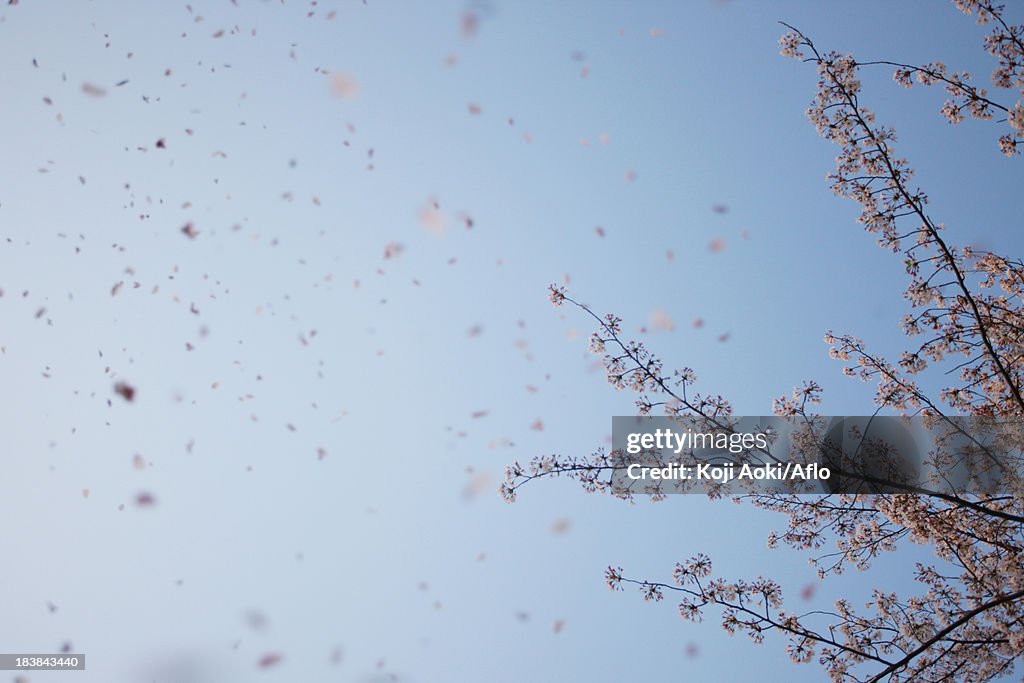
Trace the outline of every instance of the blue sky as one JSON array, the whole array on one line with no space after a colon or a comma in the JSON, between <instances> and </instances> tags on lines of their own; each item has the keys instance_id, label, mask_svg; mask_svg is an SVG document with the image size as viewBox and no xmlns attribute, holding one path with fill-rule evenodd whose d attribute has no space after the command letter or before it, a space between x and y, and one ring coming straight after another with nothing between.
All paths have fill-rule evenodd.
<instances>
[{"instance_id":1,"label":"blue sky","mask_svg":"<svg viewBox=\"0 0 1024 683\"><path fill-rule=\"evenodd\" d=\"M0 300L4 433L0 483L6 554L0 643L4 651L57 651L65 642L89 657L85 674L31 675L30 681L385 681L748 680L769 670L788 680L818 679L816 668L790 666L777 639L760 648L728 637L714 623L686 624L668 606L605 590L602 570L612 563L639 577L667 578L674 563L703 550L725 576L777 575L793 598L814 577L803 556L764 547L767 531L783 521L750 508L689 497L633 506L585 493L567 480L532 484L511 507L495 492L506 463L545 453L585 454L604 444L612 415L633 413L633 397L609 388L585 347L591 322L579 312L551 308L545 288L558 281L599 312L615 312L671 364L696 369L700 390L724 393L740 414L768 414L772 399L809 377L824 385L826 414L869 412L872 388L843 377L821 340L824 331L854 332L885 354L900 350L902 266L855 225L856 207L831 195L824 180L836 154L803 117L817 80L812 67L778 57L779 19L799 27L821 47L911 63L940 59L985 79L992 67L979 48L984 29L942 3L682 2L240 3L21 3L0 9ZM1007 200L1021 184L1020 162L998 155L996 127L969 122L953 129L938 116L941 91L897 88L888 71L865 73L865 101L892 126L954 241L1020 254L1020 215ZM873 572L819 585L815 602L904 583L909 553L882 560ZM673 320L673 331L648 330L653 313ZM119 380L138 390L130 403L112 391ZM260 658L277 653L280 663L261 669Z\"/></svg>"}]
</instances>

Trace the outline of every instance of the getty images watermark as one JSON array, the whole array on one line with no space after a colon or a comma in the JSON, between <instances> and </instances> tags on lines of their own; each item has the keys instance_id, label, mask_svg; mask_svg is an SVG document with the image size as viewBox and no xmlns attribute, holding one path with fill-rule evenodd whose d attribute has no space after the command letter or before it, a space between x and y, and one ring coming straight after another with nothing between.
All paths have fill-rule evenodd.
<instances>
[{"instance_id":1,"label":"getty images watermark","mask_svg":"<svg viewBox=\"0 0 1024 683\"><path fill-rule=\"evenodd\" d=\"M661 466L654 466L633 462L626 467L626 476L631 480L674 480L678 481L701 480L716 483L726 483L734 479L759 481L772 480L813 480L830 478L831 470L816 463L802 464L796 462L756 463L727 461L717 464L706 457L710 454L725 453L737 455L753 451L769 453L769 431L694 431L692 426L678 425L676 429L658 427L650 431L636 431L627 433L625 450L628 455L637 456L649 451L670 451L674 455L703 453L706 461L688 465L672 461Z\"/></svg>"},{"instance_id":2,"label":"getty images watermark","mask_svg":"<svg viewBox=\"0 0 1024 683\"><path fill-rule=\"evenodd\" d=\"M757 417L614 417L611 483L616 494L712 493L725 495L744 492L813 494L834 493L915 493L951 495L1020 491L1024 466L1024 421L1020 418L940 417Z\"/></svg>"}]
</instances>

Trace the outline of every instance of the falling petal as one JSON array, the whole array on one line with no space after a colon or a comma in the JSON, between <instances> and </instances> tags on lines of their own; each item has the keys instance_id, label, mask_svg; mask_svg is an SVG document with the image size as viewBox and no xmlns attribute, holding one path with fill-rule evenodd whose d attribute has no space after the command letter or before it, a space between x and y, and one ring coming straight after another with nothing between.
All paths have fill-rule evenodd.
<instances>
[{"instance_id":1,"label":"falling petal","mask_svg":"<svg viewBox=\"0 0 1024 683\"><path fill-rule=\"evenodd\" d=\"M419 219L424 228L433 235L439 237L444 235L446 231L446 223L444 215L441 211L439 205L436 200L430 199L421 208L419 212Z\"/></svg>"},{"instance_id":2,"label":"falling petal","mask_svg":"<svg viewBox=\"0 0 1024 683\"><path fill-rule=\"evenodd\" d=\"M551 533L558 535L567 533L571 527L571 521L567 518L559 518L553 523L551 529Z\"/></svg>"},{"instance_id":3,"label":"falling petal","mask_svg":"<svg viewBox=\"0 0 1024 683\"><path fill-rule=\"evenodd\" d=\"M359 83L351 76L345 73L340 72L336 72L331 74L329 83L331 91L334 95L344 99L351 99L356 97L360 91Z\"/></svg>"},{"instance_id":4,"label":"falling petal","mask_svg":"<svg viewBox=\"0 0 1024 683\"><path fill-rule=\"evenodd\" d=\"M460 32L463 38L467 40L474 38L478 33L480 20L478 13L471 11L467 11L462 14L460 24Z\"/></svg>"},{"instance_id":5,"label":"falling petal","mask_svg":"<svg viewBox=\"0 0 1024 683\"><path fill-rule=\"evenodd\" d=\"M115 384L114 389L115 393L123 397L126 401L131 402L134 400L136 393L136 389L124 381L120 381Z\"/></svg>"},{"instance_id":6,"label":"falling petal","mask_svg":"<svg viewBox=\"0 0 1024 683\"><path fill-rule=\"evenodd\" d=\"M244 615L244 619L249 628L250 628L254 631L260 632L265 631L269 624L269 618L262 611L255 609L248 609Z\"/></svg>"},{"instance_id":7,"label":"falling petal","mask_svg":"<svg viewBox=\"0 0 1024 683\"><path fill-rule=\"evenodd\" d=\"M93 84L87 82L82 84L81 89L84 94L91 97L102 97L106 95L106 90Z\"/></svg>"},{"instance_id":8,"label":"falling petal","mask_svg":"<svg viewBox=\"0 0 1024 683\"><path fill-rule=\"evenodd\" d=\"M259 668L267 669L275 666L280 663L283 657L280 653L266 653L259 659L258 664Z\"/></svg>"},{"instance_id":9,"label":"falling petal","mask_svg":"<svg viewBox=\"0 0 1024 683\"><path fill-rule=\"evenodd\" d=\"M475 499L484 493L494 488L494 481L490 474L485 472L481 472L472 477L466 484L462 493L462 498L467 501Z\"/></svg>"},{"instance_id":10,"label":"falling petal","mask_svg":"<svg viewBox=\"0 0 1024 683\"><path fill-rule=\"evenodd\" d=\"M650 314L649 323L652 329L656 330L669 332L674 330L674 322L667 312L660 310L655 310Z\"/></svg>"}]
</instances>

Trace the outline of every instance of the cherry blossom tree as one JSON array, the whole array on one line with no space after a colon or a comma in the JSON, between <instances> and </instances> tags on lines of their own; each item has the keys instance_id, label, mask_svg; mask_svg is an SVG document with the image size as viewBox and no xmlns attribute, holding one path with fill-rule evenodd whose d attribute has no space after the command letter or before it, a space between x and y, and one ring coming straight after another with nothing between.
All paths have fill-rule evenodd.
<instances>
[{"instance_id":1,"label":"cherry blossom tree","mask_svg":"<svg viewBox=\"0 0 1024 683\"><path fill-rule=\"evenodd\" d=\"M936 560L909 568L920 588L915 595L902 595L877 588L864 606L840 598L833 607L803 613L787 608L780 584L771 579L733 580L714 576L711 559L703 553L677 564L669 580L657 581L632 578L616 565L605 570L610 589L638 588L646 601L676 600L681 618L698 621L715 614L728 633L743 633L759 644L773 631L781 636L794 663L819 663L833 681L992 681L1008 676L1024 653L1024 488L1015 484L996 496L958 492L950 496L916 489L894 494L841 493L810 495L750 491L735 498L785 516L785 526L767 539L771 548L781 543L808 553L821 578L838 575L851 566L868 571L880 553L896 551L910 542L932 547ZM823 51L793 26L780 40L782 54L816 66L817 92L807 114L821 136L840 147L830 189L860 204L860 222L882 247L901 256L909 280L905 293L913 311L901 321L910 346L895 362L880 356L853 334L825 334L831 356L843 362L845 374L877 385L873 410L943 419L956 415L982 417L1024 417L1024 262L950 242L944 227L928 211L928 195L913 183L913 168L896 152L896 134L861 103L860 69L894 68L894 80L902 86L939 85L949 94L940 114L955 125L968 117L996 123L998 150L1009 157L1020 153L1024 137L1024 24L1010 24L1002 7L989 0L953 0L959 10L992 27L983 47L997 62L991 84L1008 102L975 83L969 73L935 62L918 66L886 61L859 62L852 55ZM623 338L622 321L614 315L599 316L554 284L549 297L556 306L572 305L597 323L589 347L603 358L608 380L616 389L636 392L638 413L714 420L730 417L733 408L723 395L696 392L696 375L690 367L670 371L644 343ZM528 481L568 475L589 491L629 498L633 495L613 488L609 476L623 454L601 448L586 456L546 455L508 466L501 493L511 502ZM776 416L812 419L823 389L810 380L772 403ZM919 385L918 376L955 367L952 383L934 396Z\"/></svg>"}]
</instances>

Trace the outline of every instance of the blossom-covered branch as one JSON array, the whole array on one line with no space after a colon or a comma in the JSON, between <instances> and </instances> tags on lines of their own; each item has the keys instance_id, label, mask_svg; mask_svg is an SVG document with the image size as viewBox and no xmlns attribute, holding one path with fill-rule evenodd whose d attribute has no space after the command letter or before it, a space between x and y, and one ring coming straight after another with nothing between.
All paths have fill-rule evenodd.
<instances>
[{"instance_id":1,"label":"blossom-covered branch","mask_svg":"<svg viewBox=\"0 0 1024 683\"><path fill-rule=\"evenodd\" d=\"M713 609L729 633L744 632L759 644L770 631L784 634L792 661L822 665L832 681L994 681L1009 675L1024 654L1024 486L1018 477L1008 477L1000 494L946 493L892 481L894 493L836 493L816 495L752 491L734 498L786 516L785 528L768 536L769 548L780 543L808 553L821 578L839 576L849 566L869 571L875 558L913 543L929 546L936 556L931 563L915 563L909 572L920 588L917 594L903 595L877 588L862 609L841 598L832 608L796 613L784 610L782 585L763 576L751 581L712 578L710 558L702 554L676 566L671 583L626 577L621 567L609 567L605 577L612 590L635 584L646 600L661 601L668 593L679 596L679 612L684 619L700 621ZM885 249L901 255L909 281L904 293L912 311L901 321L904 334L915 342L892 363L851 334L826 334L831 356L845 363L844 373L876 384L874 412L921 416L957 428L956 417L1024 419L1024 261L953 244L944 226L928 213L928 194L912 184L913 168L895 152L896 132L876 123L875 113L861 104L862 88L857 71L864 66L890 66L897 84L941 84L949 96L941 112L949 121L1002 119L1010 129L999 138L999 149L1009 157L1019 153L1024 137L1024 28L1006 20L1003 7L989 0L953 0L958 9L994 27L982 46L998 62L991 78L996 89L1009 90L1017 101L1004 103L973 82L970 75L937 62L916 66L893 61L858 62L850 55L820 51L808 37L793 27L780 41L782 54L815 64L818 76L817 92L807 114L822 137L840 146L835 172L829 175L832 191L861 205L859 221ZM570 303L598 322L589 347L602 356L608 382L618 390L635 391L637 411L646 416L659 407L667 416L728 422L733 410L725 397L695 393L696 374L690 367L669 372L644 343L622 339L622 320L613 315L601 316L569 297L565 289L553 285L548 294L555 305ZM623 463L622 452L599 449L587 457L543 456L509 466L502 492L511 502L525 483L541 477L565 475L579 480L585 490L633 498L610 485L609 474ZM823 390L810 380L772 403L775 416L812 422ZM939 371L955 379L935 396L917 381L918 375Z\"/></svg>"}]
</instances>

